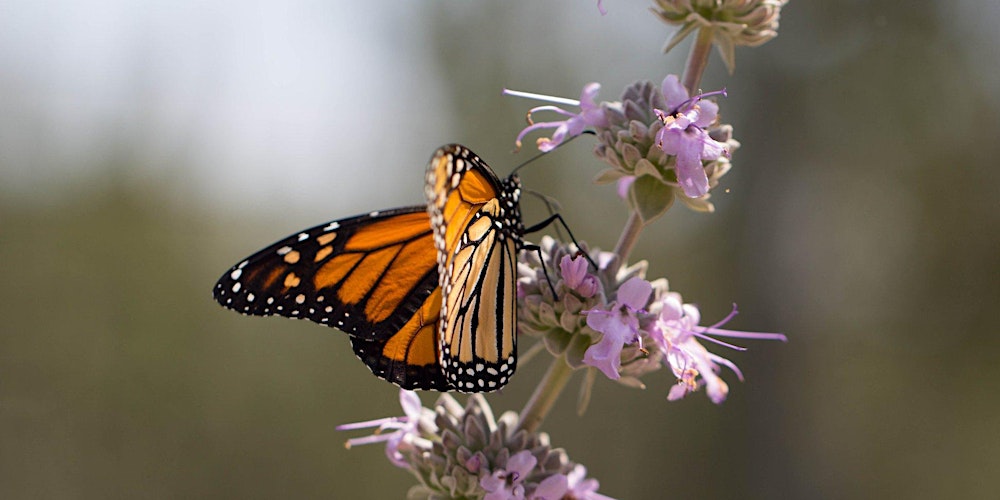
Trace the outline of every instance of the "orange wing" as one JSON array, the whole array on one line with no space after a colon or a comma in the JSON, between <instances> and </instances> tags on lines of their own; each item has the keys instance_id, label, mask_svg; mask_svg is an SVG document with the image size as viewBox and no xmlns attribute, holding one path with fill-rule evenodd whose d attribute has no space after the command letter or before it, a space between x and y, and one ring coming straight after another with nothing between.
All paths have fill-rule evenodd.
<instances>
[{"instance_id":1,"label":"orange wing","mask_svg":"<svg viewBox=\"0 0 1000 500\"><path fill-rule=\"evenodd\" d=\"M437 256L429 217L425 207L407 207L338 220L297 233L260 251L233 267L219 279L214 290L215 299L224 306L245 314L264 316L275 315L306 319L343 330L349 334L356 354L377 376L407 389L449 390L439 364L437 333L442 301L438 283Z\"/></svg>"},{"instance_id":2,"label":"orange wing","mask_svg":"<svg viewBox=\"0 0 1000 500\"><path fill-rule=\"evenodd\" d=\"M479 392L496 390L508 382L516 367L516 256L522 245L523 228L519 208L520 183L515 175L501 181L485 162L468 149L457 145L442 147L432 160L427 172L425 192L439 256L439 270L443 301L439 334L441 366L449 383L461 392Z\"/></svg>"}]
</instances>

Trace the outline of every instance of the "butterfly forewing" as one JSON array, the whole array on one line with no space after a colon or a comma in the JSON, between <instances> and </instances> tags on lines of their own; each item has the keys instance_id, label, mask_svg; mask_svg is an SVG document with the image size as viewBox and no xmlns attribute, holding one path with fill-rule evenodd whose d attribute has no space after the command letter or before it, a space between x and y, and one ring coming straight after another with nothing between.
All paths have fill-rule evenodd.
<instances>
[{"instance_id":1,"label":"butterfly forewing","mask_svg":"<svg viewBox=\"0 0 1000 500\"><path fill-rule=\"evenodd\" d=\"M515 265L523 231L518 206L520 184L515 176L501 182L490 168L472 152L460 145L442 147L432 160L427 172L426 195L438 253L438 266L443 299L439 329L439 352L442 368L448 381L457 389L464 392L493 391L506 384L516 367L516 324Z\"/></svg>"},{"instance_id":2,"label":"butterfly forewing","mask_svg":"<svg viewBox=\"0 0 1000 500\"><path fill-rule=\"evenodd\" d=\"M276 315L306 319L343 330L351 335L355 352L376 375L406 388L448 390L438 363L437 340L434 334L439 320L441 300L438 284L437 256L429 217L424 207L410 207L373 213L332 222L297 233L258 252L235 266L220 278L214 290L215 299L224 306L242 313L261 316Z\"/></svg>"}]
</instances>

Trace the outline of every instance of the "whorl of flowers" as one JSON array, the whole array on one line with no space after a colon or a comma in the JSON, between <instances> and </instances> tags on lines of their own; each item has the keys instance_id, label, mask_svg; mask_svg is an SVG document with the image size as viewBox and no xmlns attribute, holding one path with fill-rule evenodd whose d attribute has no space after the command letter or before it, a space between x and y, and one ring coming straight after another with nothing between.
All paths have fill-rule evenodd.
<instances>
[{"instance_id":1,"label":"whorl of flowers","mask_svg":"<svg viewBox=\"0 0 1000 500\"><path fill-rule=\"evenodd\" d=\"M508 411L495 420L491 407L479 393L469 397L464 407L448 394L441 395L432 410L422 407L415 392L402 390L399 395L406 416L339 426L340 430L379 427L375 435L347 441L349 446L386 441L386 453L397 466L408 469L419 481L406 495L411 500L449 499L488 500L527 499L534 500L557 500L568 498L583 500L612 500L596 492L599 485L596 480L586 478L585 468L570 461L563 450L550 447L548 434L517 430L518 415Z\"/></svg>"},{"instance_id":2,"label":"whorl of flowers","mask_svg":"<svg viewBox=\"0 0 1000 500\"><path fill-rule=\"evenodd\" d=\"M554 356L563 356L572 368L584 368L588 366L587 353L591 346L597 344L603 335L588 325L587 311L598 309L615 300L621 287L632 278L645 278L647 263L643 261L630 266L619 268L619 261L613 253L594 250L588 253L601 269L589 269L587 260L579 256L575 247L562 244L547 236L541 239L540 245L549 276L554 284L558 298L553 297L537 253L524 253L518 264L518 291L519 333L540 338L548 352ZM657 359L642 352L641 346L634 343L623 348L620 354L620 368L618 382L633 387L643 387L638 377L660 368ZM666 289L666 280L658 280L652 284L658 289Z\"/></svg>"},{"instance_id":3,"label":"whorl of flowers","mask_svg":"<svg viewBox=\"0 0 1000 500\"><path fill-rule=\"evenodd\" d=\"M520 332L542 338L548 351L555 356L564 356L571 368L597 368L608 378L631 387L645 387L639 377L664 367L669 367L678 382L668 397L674 401L705 386L712 402L721 403L728 395L728 386L719 375L722 367L729 367L741 381L742 373L731 361L708 351L700 342L707 342L738 350L746 349L719 340L715 337L731 337L764 340L786 340L783 334L734 331L718 328L736 315L735 310L720 322L708 327L699 325L700 313L695 305L683 303L681 295L670 291L666 279L650 281L645 280L646 265L645 261L618 269L615 255L595 250L589 254L600 265L598 270L587 269L587 262L574 247L561 244L545 236L541 242L543 260L535 254L527 254L518 267L518 300ZM559 297L553 298L541 266L544 261Z\"/></svg>"},{"instance_id":4,"label":"whorl of flowers","mask_svg":"<svg viewBox=\"0 0 1000 500\"><path fill-rule=\"evenodd\" d=\"M598 131L598 143L593 152L612 167L601 172L597 178L599 183L617 181L627 186L622 191L630 205L648 222L666 211L675 197L694 210L706 212L714 211L708 191L718 185L719 181L731 168L730 156L740 145L732 136L732 126L719 123L718 107L714 102L703 100L701 96L689 97L676 76L668 74L659 87L650 82L637 82L625 88L619 106L607 108L607 127ZM692 123L686 128L703 130L703 134L689 142L700 144L707 138L715 146L713 155L699 156L694 159L701 171L679 169L686 164L678 149L666 148L663 140L664 130L672 124L662 117L676 115L682 106L692 108L699 112L698 123ZM699 187L692 189L687 187L695 184Z\"/></svg>"},{"instance_id":5,"label":"whorl of flowers","mask_svg":"<svg viewBox=\"0 0 1000 500\"><path fill-rule=\"evenodd\" d=\"M653 12L666 23L680 27L663 49L666 53L695 30L706 29L711 31L712 40L731 74L735 67L735 46L758 46L777 36L781 8L786 4L788 0L654 0Z\"/></svg>"},{"instance_id":6,"label":"whorl of flowers","mask_svg":"<svg viewBox=\"0 0 1000 500\"><path fill-rule=\"evenodd\" d=\"M619 193L646 223L667 212L676 197L692 209L705 212L714 211L709 192L731 168L729 157L740 145L732 136L732 126L719 123L717 104L704 98L717 93L689 96L676 75L668 75L659 87L650 82L638 82L626 88L620 102L596 102L595 97L600 87L597 83L586 84L579 101L506 90L506 94L547 100L579 107L579 111L574 113L552 105L539 106L529 111L530 125L521 131L516 140L517 146L528 133L547 128L556 129L551 137L543 137L536 140L539 150L549 151L589 127L596 133L598 141L594 151L596 156L612 167L600 173L597 178L598 183L619 182ZM567 119L558 121L532 122L532 115L541 112L557 113Z\"/></svg>"}]
</instances>

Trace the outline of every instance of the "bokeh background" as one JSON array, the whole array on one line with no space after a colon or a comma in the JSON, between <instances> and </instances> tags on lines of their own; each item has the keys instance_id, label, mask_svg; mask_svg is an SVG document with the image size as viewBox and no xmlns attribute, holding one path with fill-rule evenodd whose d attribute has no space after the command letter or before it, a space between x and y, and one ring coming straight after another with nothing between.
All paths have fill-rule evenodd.
<instances>
[{"instance_id":1,"label":"bokeh background","mask_svg":"<svg viewBox=\"0 0 1000 500\"><path fill-rule=\"evenodd\" d=\"M401 498L414 480L387 464L380 446L346 450L336 424L399 414L396 388L376 379L354 358L344 334L304 322L243 317L217 307L210 294L215 279L229 266L266 243L310 225L375 209L421 203L424 163L437 146L451 141L470 145L504 175L528 154L510 154L529 102L499 95L502 87L575 97L585 82L601 81L603 99L616 100L625 84L681 71L687 44L665 57L659 49L672 32L637 2L603 1L610 14L601 17L593 1L208 1L0 1L0 498ZM721 407L701 395L668 403L669 375L651 376L644 392L599 380L588 413L575 414L576 377L543 427L616 498L995 498L1000 492L1000 314L1000 169L1000 72L996 63L1000 6L996 1L793 1L783 12L780 37L757 49L738 48L736 74L729 76L715 55L702 86L730 90L721 108L743 145L715 198L714 216L675 209L644 232L634 255L714 319L741 305L734 328L788 333L789 343L753 343L746 353L728 353L748 376ZM558 198L578 238L612 248L627 214L611 189L590 182L600 168L585 137L523 171L525 186ZM545 366L534 361L502 393L489 397L497 410L520 409ZM530 196L524 203L529 222L545 212Z\"/></svg>"}]
</instances>

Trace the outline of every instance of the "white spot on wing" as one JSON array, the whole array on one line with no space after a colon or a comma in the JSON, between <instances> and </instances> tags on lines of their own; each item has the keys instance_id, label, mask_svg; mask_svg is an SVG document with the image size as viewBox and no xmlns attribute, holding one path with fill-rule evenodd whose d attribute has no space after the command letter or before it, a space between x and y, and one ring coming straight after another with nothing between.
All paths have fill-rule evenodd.
<instances>
[{"instance_id":1,"label":"white spot on wing","mask_svg":"<svg viewBox=\"0 0 1000 500\"><path fill-rule=\"evenodd\" d=\"M334 221L336 222L332 222L323 228L324 231L329 232L327 231L332 231L337 229L340 227L339 222Z\"/></svg>"},{"instance_id":2,"label":"white spot on wing","mask_svg":"<svg viewBox=\"0 0 1000 500\"><path fill-rule=\"evenodd\" d=\"M276 253L281 256L283 256L287 254L293 250L290 246L284 246L280 248L279 248Z\"/></svg>"},{"instance_id":3,"label":"white spot on wing","mask_svg":"<svg viewBox=\"0 0 1000 500\"><path fill-rule=\"evenodd\" d=\"M236 268L230 275L231 279L236 280L241 276L242 272L242 268Z\"/></svg>"},{"instance_id":4,"label":"white spot on wing","mask_svg":"<svg viewBox=\"0 0 1000 500\"><path fill-rule=\"evenodd\" d=\"M309 235L306 233L300 233L298 236L298 241L300 241L300 242L305 240L308 239Z\"/></svg>"}]
</instances>

